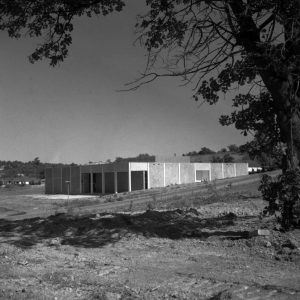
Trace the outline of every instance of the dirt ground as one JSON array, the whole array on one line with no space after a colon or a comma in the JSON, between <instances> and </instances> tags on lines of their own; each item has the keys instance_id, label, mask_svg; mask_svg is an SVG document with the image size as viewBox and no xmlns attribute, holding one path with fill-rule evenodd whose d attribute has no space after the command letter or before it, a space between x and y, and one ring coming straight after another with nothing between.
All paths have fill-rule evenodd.
<instances>
[{"instance_id":1,"label":"dirt ground","mask_svg":"<svg viewBox=\"0 0 300 300\"><path fill-rule=\"evenodd\" d=\"M154 198L151 203L125 206L117 212L109 212L80 213L80 209L69 210L67 214L58 213L46 218L39 217L21 220L5 218L0 219L0 299L201 299L300 299L300 229L285 233L275 230L274 218L260 218L260 213L265 205L257 191L257 184L248 184L216 191L212 189L202 195L188 198L180 197L167 202ZM257 228L269 230L262 233L267 235L257 235ZM0 200L3 216L6 204ZM39 201L47 207L49 199ZM10 197L19 197L17 192Z\"/></svg>"}]
</instances>

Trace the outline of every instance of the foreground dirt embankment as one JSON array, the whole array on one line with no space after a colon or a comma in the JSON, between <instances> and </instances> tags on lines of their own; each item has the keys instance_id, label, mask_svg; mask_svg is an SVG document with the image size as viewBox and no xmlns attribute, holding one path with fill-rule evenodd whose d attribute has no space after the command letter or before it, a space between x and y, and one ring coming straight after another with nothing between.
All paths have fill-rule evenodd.
<instances>
[{"instance_id":1,"label":"foreground dirt embankment","mask_svg":"<svg viewBox=\"0 0 300 300\"><path fill-rule=\"evenodd\" d=\"M45 218L37 218L22 220L0 220L0 299L208 299L300 299L300 233L298 229L288 233L284 233L274 230L274 219L259 219L260 213L265 204L260 198L255 185L245 185L216 192L212 190L207 194L189 199L182 198L164 203L157 200L142 206L128 207L126 212L81 214L77 211L69 214L59 214ZM257 228L267 229L265 236L258 236L254 233Z\"/></svg>"}]
</instances>

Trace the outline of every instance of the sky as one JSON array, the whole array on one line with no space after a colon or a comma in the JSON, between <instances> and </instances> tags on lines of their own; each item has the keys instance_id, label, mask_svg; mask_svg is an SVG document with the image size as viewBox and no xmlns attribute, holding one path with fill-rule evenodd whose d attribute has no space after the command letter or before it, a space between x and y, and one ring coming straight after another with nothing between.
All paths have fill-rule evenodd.
<instances>
[{"instance_id":1,"label":"sky","mask_svg":"<svg viewBox=\"0 0 300 300\"><path fill-rule=\"evenodd\" d=\"M204 146L216 150L232 144L240 145L248 141L233 127L223 127L218 122L220 115L231 111L230 97L221 99L216 106L200 105L192 99L193 85L183 87L179 78L163 78L130 92L119 92L127 82L134 80L144 68L146 50L133 44L135 39L134 28L137 14L143 12L142 1L134 0L121 12L103 17L85 18L77 19L74 24L73 41L68 58L61 64L54 68L49 66L49 62L44 61L31 64L27 58L33 51L37 43L35 39L23 38L16 40L10 39L5 31L0 33L0 160L14 160L29 161L38 156L42 162L82 163L104 161L108 159L113 160L117 157L131 157L143 153L162 155L180 155L190 151L199 150Z\"/></svg>"}]
</instances>

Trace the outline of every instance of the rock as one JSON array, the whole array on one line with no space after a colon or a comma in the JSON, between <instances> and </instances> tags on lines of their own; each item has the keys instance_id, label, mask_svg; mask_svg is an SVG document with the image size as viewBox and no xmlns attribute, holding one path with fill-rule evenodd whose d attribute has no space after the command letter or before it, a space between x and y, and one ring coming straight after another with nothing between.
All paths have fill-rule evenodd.
<instances>
[{"instance_id":1,"label":"rock","mask_svg":"<svg viewBox=\"0 0 300 300\"><path fill-rule=\"evenodd\" d=\"M236 220L237 219L237 215L235 213L231 212L230 212L226 215L226 219L227 218L231 220Z\"/></svg>"},{"instance_id":2,"label":"rock","mask_svg":"<svg viewBox=\"0 0 300 300\"><path fill-rule=\"evenodd\" d=\"M265 246L269 248L269 247L273 246L272 245L270 241L266 241Z\"/></svg>"},{"instance_id":3,"label":"rock","mask_svg":"<svg viewBox=\"0 0 300 300\"><path fill-rule=\"evenodd\" d=\"M269 236L270 235L270 231L266 229L258 229L257 231L257 235L260 236Z\"/></svg>"},{"instance_id":4,"label":"rock","mask_svg":"<svg viewBox=\"0 0 300 300\"><path fill-rule=\"evenodd\" d=\"M192 214L198 216L199 214L199 213L195 208L191 208L187 210L187 213Z\"/></svg>"},{"instance_id":5,"label":"rock","mask_svg":"<svg viewBox=\"0 0 300 300\"><path fill-rule=\"evenodd\" d=\"M17 264L20 265L24 266L28 265L28 261L24 260L20 260L22 261L18 261Z\"/></svg>"},{"instance_id":6,"label":"rock","mask_svg":"<svg viewBox=\"0 0 300 300\"><path fill-rule=\"evenodd\" d=\"M105 294L105 299L110 300L117 300L121 299L121 295L117 293L107 292Z\"/></svg>"},{"instance_id":7,"label":"rock","mask_svg":"<svg viewBox=\"0 0 300 300\"><path fill-rule=\"evenodd\" d=\"M113 233L111 236L111 238L116 239L120 238L119 237L119 233Z\"/></svg>"},{"instance_id":8,"label":"rock","mask_svg":"<svg viewBox=\"0 0 300 300\"><path fill-rule=\"evenodd\" d=\"M295 249L299 248L298 245L297 241L293 239L289 239L283 243L282 246L283 247L289 248L294 250Z\"/></svg>"},{"instance_id":9,"label":"rock","mask_svg":"<svg viewBox=\"0 0 300 300\"><path fill-rule=\"evenodd\" d=\"M54 239L50 239L50 241L48 243L49 246L60 246L61 244L61 239L59 238L52 238Z\"/></svg>"},{"instance_id":10,"label":"rock","mask_svg":"<svg viewBox=\"0 0 300 300\"><path fill-rule=\"evenodd\" d=\"M250 231L250 236L268 236L270 235L270 231L266 229L257 229L259 230L255 230L251 232Z\"/></svg>"}]
</instances>

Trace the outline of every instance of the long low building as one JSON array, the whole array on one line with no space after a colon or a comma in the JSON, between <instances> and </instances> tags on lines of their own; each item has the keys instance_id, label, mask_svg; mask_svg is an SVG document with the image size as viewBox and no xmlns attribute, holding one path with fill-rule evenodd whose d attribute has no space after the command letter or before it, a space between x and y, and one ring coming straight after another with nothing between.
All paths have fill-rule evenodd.
<instances>
[{"instance_id":1,"label":"long low building","mask_svg":"<svg viewBox=\"0 0 300 300\"><path fill-rule=\"evenodd\" d=\"M161 187L165 187L171 185L207 181L218 179L248 175L248 163L203 163L169 162L125 162L121 163L116 163L76 166L52 168L46 168L45 173L45 194L106 194L126 192Z\"/></svg>"}]
</instances>

